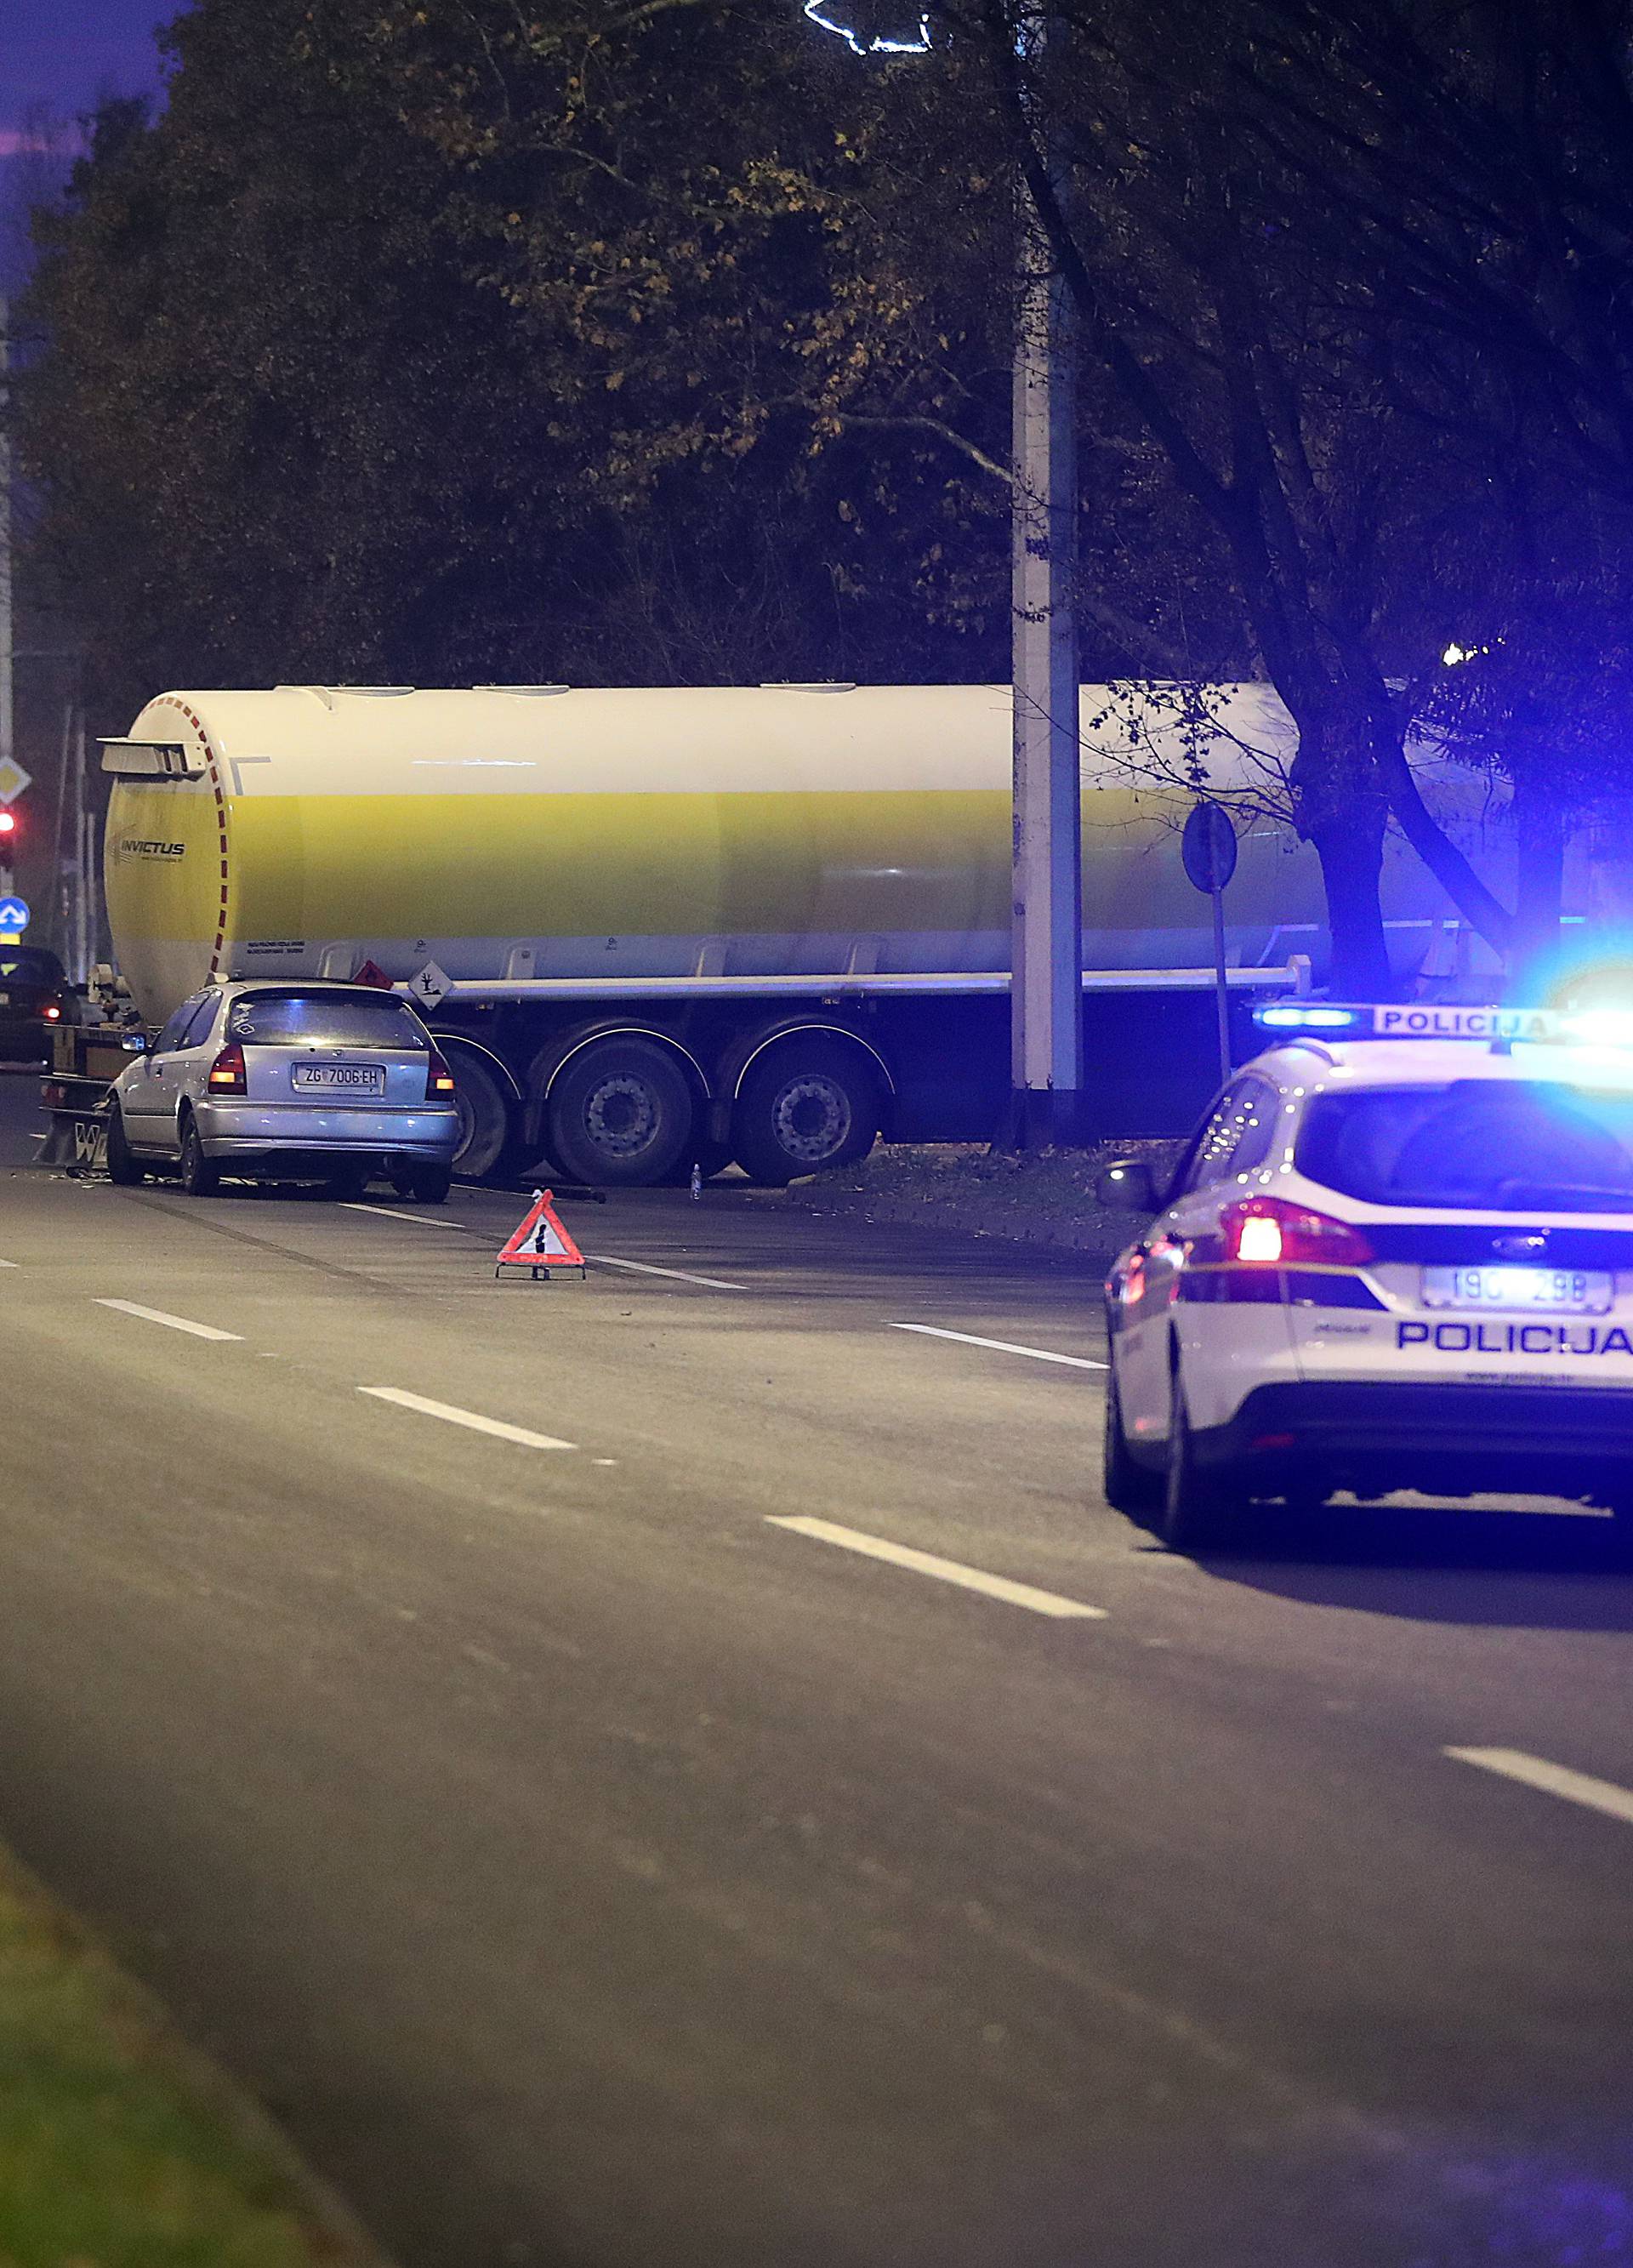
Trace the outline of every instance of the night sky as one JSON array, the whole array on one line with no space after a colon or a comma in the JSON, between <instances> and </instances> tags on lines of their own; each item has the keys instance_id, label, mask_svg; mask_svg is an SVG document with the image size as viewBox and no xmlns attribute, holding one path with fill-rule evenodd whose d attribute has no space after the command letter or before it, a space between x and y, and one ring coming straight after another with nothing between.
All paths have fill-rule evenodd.
<instances>
[{"instance_id":1,"label":"night sky","mask_svg":"<svg viewBox=\"0 0 1633 2268\"><path fill-rule=\"evenodd\" d=\"M77 144L76 119L106 96L160 92L160 60L153 39L156 28L181 11L184 0L0 0L0 292L14 291L25 282L31 262L27 210L54 196Z\"/></svg>"},{"instance_id":2,"label":"night sky","mask_svg":"<svg viewBox=\"0 0 1633 2268\"><path fill-rule=\"evenodd\" d=\"M155 27L180 11L180 0L8 0L5 33L0 39L0 153L12 154L40 111L60 119L72 117L106 94L154 91L158 85L158 61L153 43Z\"/></svg>"}]
</instances>

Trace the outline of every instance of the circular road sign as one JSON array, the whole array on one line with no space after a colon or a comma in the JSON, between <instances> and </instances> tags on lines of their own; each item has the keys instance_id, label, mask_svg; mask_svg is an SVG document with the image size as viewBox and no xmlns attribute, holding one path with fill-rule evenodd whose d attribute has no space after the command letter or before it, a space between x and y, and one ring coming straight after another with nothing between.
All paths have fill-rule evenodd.
<instances>
[{"instance_id":1,"label":"circular road sign","mask_svg":"<svg viewBox=\"0 0 1633 2268\"><path fill-rule=\"evenodd\" d=\"M1237 865L1238 847L1235 831L1227 812L1218 805L1205 801L1198 803L1188 814L1182 831L1181 853L1186 874L1195 887L1206 894L1224 887L1230 882Z\"/></svg>"}]
</instances>

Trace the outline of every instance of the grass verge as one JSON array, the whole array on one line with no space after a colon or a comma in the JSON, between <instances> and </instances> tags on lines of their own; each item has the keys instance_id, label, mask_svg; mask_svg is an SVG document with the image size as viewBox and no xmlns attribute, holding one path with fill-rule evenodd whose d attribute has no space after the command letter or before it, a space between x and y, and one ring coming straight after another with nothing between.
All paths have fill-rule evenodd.
<instances>
[{"instance_id":1,"label":"grass verge","mask_svg":"<svg viewBox=\"0 0 1633 2268\"><path fill-rule=\"evenodd\" d=\"M385 2258L346 2207L307 2171L270 2121L214 2066L180 2039L158 2004L123 1972L9 1855L0 1852L0 2268L388 2268Z\"/></svg>"},{"instance_id":2,"label":"grass verge","mask_svg":"<svg viewBox=\"0 0 1633 2268\"><path fill-rule=\"evenodd\" d=\"M1030 1154L995 1153L978 1145L879 1145L861 1164L797 1182L787 1193L787 1200L811 1211L1078 1250L1107 1262L1130 1240L1145 1216L1102 1205L1093 1192L1096 1174L1112 1156L1147 1156L1159 1172L1177 1156L1181 1142L1150 1139L1112 1142L1089 1150L1053 1151Z\"/></svg>"}]
</instances>

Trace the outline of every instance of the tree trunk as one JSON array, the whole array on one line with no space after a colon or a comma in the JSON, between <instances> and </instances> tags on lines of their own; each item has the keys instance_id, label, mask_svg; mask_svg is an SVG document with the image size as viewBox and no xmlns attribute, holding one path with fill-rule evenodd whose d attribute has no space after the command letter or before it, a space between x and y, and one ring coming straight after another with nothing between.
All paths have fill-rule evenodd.
<instances>
[{"instance_id":1,"label":"tree trunk","mask_svg":"<svg viewBox=\"0 0 1633 2268\"><path fill-rule=\"evenodd\" d=\"M1409 843L1469 924L1499 954L1506 954L1512 945L1514 921L1427 807L1399 738L1384 729L1375 734L1381 776L1387 785L1391 808Z\"/></svg>"},{"instance_id":2,"label":"tree trunk","mask_svg":"<svg viewBox=\"0 0 1633 2268\"><path fill-rule=\"evenodd\" d=\"M1387 955L1379 895L1384 826L1382 813L1364 808L1330 815L1308 834L1320 862L1328 906L1332 952L1329 988L1335 998L1357 1001L1387 1001L1395 998L1397 989Z\"/></svg>"},{"instance_id":3,"label":"tree trunk","mask_svg":"<svg viewBox=\"0 0 1633 2268\"><path fill-rule=\"evenodd\" d=\"M1556 973L1561 945L1565 828L1563 811L1544 788L1521 782L1516 784L1514 801L1517 842L1516 921L1509 971L1511 997L1527 1005L1544 1001L1550 977Z\"/></svg>"}]
</instances>

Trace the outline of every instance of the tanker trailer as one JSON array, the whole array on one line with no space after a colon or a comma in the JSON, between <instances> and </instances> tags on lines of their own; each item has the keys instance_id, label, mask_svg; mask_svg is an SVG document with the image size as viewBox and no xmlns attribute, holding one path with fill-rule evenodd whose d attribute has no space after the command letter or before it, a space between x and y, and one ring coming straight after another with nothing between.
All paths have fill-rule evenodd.
<instances>
[{"instance_id":1,"label":"tanker trailer","mask_svg":"<svg viewBox=\"0 0 1633 2268\"><path fill-rule=\"evenodd\" d=\"M385 976L414 996L454 1064L466 1133L458 1169L496 1179L543 1153L565 1174L604 1186L651 1183L732 1158L773 1182L864 1153L881 1127L897 1139L989 1139L1008 1095L1011 711L1009 687L778 687L646 690L293 687L160 695L103 755L114 779L106 838L107 900L119 965L151 1023L210 978ZM1126 727L1084 737L1085 1035L1091 1101L1106 1134L1182 1128L1213 1083L1210 909L1182 878L1174 821L1188 797L1132 782ZM1290 947L1310 948L1323 917L1315 858L1266 822L1249 831L1226 902L1232 985L1244 994L1295 982ZM1222 790L1243 778L1244 747L1290 748L1291 725L1266 688L1225 688L1208 770ZM1106 688L1085 688L1085 717L1107 710Z\"/></svg>"}]
</instances>

